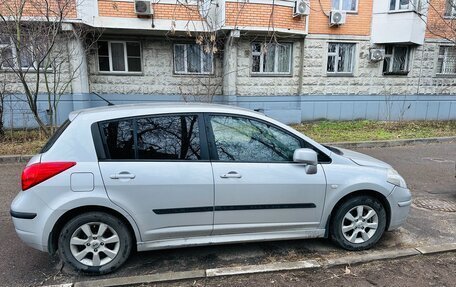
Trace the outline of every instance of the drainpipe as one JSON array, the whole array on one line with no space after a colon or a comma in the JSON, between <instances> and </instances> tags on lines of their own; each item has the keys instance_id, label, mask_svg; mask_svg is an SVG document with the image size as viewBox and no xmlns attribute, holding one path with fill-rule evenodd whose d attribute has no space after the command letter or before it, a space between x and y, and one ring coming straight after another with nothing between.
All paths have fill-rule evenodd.
<instances>
[{"instance_id":1,"label":"drainpipe","mask_svg":"<svg viewBox=\"0 0 456 287\"><path fill-rule=\"evenodd\" d=\"M420 70L418 79L417 90L417 96L420 92L420 88L422 75L423 62L424 56L425 45L425 41L423 41L422 52L420 64Z\"/></svg>"},{"instance_id":2,"label":"drainpipe","mask_svg":"<svg viewBox=\"0 0 456 287\"><path fill-rule=\"evenodd\" d=\"M297 93L299 96L302 95L303 78L304 62L304 57L305 47L304 49L306 35L305 34L301 40L300 47L300 59L299 70L298 77L299 75L298 82L298 88Z\"/></svg>"},{"instance_id":3,"label":"drainpipe","mask_svg":"<svg viewBox=\"0 0 456 287\"><path fill-rule=\"evenodd\" d=\"M305 43L305 39L308 34L309 28L309 19L310 15L308 15L306 16L305 25L306 25L305 30L305 34L302 39L301 41L300 50L300 62L299 71L298 75L299 75L298 83L298 87L297 91L298 95L302 95L303 76L304 62L304 52L305 48L304 47Z\"/></svg>"}]
</instances>

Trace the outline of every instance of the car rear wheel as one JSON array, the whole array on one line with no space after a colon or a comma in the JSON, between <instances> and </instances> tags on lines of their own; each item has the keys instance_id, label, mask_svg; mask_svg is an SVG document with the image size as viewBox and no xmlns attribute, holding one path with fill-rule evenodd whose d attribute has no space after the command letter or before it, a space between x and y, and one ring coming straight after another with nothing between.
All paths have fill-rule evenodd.
<instances>
[{"instance_id":1,"label":"car rear wheel","mask_svg":"<svg viewBox=\"0 0 456 287\"><path fill-rule=\"evenodd\" d=\"M131 235L124 222L113 216L107 213L101 212L89 212L75 217L64 226L59 237L59 254L63 261L71 266L78 271L91 274L104 274L112 272L121 266L127 259L131 251L132 240Z\"/></svg>"},{"instance_id":2,"label":"car rear wheel","mask_svg":"<svg viewBox=\"0 0 456 287\"><path fill-rule=\"evenodd\" d=\"M330 229L331 239L337 244L343 248L349 250L363 250L368 249L375 245L384 233L386 225L386 212L381 202L375 198L367 196L357 196L349 199L340 205L335 212L330 224Z\"/></svg>"}]
</instances>

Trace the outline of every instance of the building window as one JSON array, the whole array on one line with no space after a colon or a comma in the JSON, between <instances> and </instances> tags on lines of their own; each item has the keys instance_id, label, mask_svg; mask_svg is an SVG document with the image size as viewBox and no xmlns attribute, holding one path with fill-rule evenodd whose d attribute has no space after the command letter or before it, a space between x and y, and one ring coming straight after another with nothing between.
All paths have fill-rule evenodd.
<instances>
[{"instance_id":1,"label":"building window","mask_svg":"<svg viewBox=\"0 0 456 287\"><path fill-rule=\"evenodd\" d=\"M141 58L141 47L139 42L111 41L98 41L98 57L99 71L104 72L138 73L142 71Z\"/></svg>"},{"instance_id":2,"label":"building window","mask_svg":"<svg viewBox=\"0 0 456 287\"><path fill-rule=\"evenodd\" d=\"M328 43L328 49L327 72L329 74L353 74L355 58L355 50L356 44L352 43Z\"/></svg>"},{"instance_id":3,"label":"building window","mask_svg":"<svg viewBox=\"0 0 456 287\"><path fill-rule=\"evenodd\" d=\"M447 0L446 2L445 17L456 17L456 0Z\"/></svg>"},{"instance_id":4,"label":"building window","mask_svg":"<svg viewBox=\"0 0 456 287\"><path fill-rule=\"evenodd\" d=\"M393 74L404 75L408 74L409 70L410 50L410 46L398 46L387 45L385 48L385 58L383 64L383 74Z\"/></svg>"},{"instance_id":5,"label":"building window","mask_svg":"<svg viewBox=\"0 0 456 287\"><path fill-rule=\"evenodd\" d=\"M43 54L40 50L36 49L34 45L30 44L30 42L25 39L21 40L23 41L22 49L20 51L20 64L17 59L19 52L16 47L20 45L14 45L13 39L8 36L0 36L0 67L3 69L16 69L20 68L26 70L31 69L38 69L38 65L43 58ZM41 70L44 67L40 67Z\"/></svg>"},{"instance_id":6,"label":"building window","mask_svg":"<svg viewBox=\"0 0 456 287\"><path fill-rule=\"evenodd\" d=\"M357 10L358 0L332 0L332 9L337 10L352 12L356 12Z\"/></svg>"},{"instance_id":7,"label":"building window","mask_svg":"<svg viewBox=\"0 0 456 287\"><path fill-rule=\"evenodd\" d=\"M274 43L266 44L257 42L252 44L252 68L251 70L252 74L291 74L291 55L292 43Z\"/></svg>"},{"instance_id":8,"label":"building window","mask_svg":"<svg viewBox=\"0 0 456 287\"><path fill-rule=\"evenodd\" d=\"M421 9L421 0L390 0L390 11L399 11L403 10L420 11Z\"/></svg>"},{"instance_id":9,"label":"building window","mask_svg":"<svg viewBox=\"0 0 456 287\"><path fill-rule=\"evenodd\" d=\"M206 53L201 45L195 44L174 44L174 72L177 74L213 74L214 70L213 61L213 54L210 52Z\"/></svg>"},{"instance_id":10,"label":"building window","mask_svg":"<svg viewBox=\"0 0 456 287\"><path fill-rule=\"evenodd\" d=\"M454 46L441 46L439 49L439 53L437 61L437 67L436 72L437 74L446 75L450 74L451 75L456 75L456 47Z\"/></svg>"}]
</instances>

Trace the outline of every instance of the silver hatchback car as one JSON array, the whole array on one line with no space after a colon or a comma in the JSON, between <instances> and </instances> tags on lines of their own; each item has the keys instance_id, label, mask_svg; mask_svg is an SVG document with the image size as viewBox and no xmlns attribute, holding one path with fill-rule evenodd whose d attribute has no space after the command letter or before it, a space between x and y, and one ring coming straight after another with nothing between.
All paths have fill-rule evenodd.
<instances>
[{"instance_id":1,"label":"silver hatchback car","mask_svg":"<svg viewBox=\"0 0 456 287\"><path fill-rule=\"evenodd\" d=\"M64 262L83 272L101 274L113 271L125 262L133 248L139 251L200 245L272 240L329 237L342 248L350 250L362 250L372 247L385 231L397 228L406 220L411 203L411 195L403 178L388 164L357 152L321 145L289 127L259 113L229 106L205 104L144 104L104 107L73 112L40 153L32 158L22 173L22 190L12 203L10 212L18 235L26 244L41 251L58 252Z\"/></svg>"}]
</instances>

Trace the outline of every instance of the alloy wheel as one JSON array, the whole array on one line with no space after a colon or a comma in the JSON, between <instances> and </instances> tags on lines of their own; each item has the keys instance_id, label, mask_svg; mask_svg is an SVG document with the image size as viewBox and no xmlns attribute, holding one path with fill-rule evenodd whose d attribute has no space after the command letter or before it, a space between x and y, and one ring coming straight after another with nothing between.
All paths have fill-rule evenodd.
<instances>
[{"instance_id":1,"label":"alloy wheel","mask_svg":"<svg viewBox=\"0 0 456 287\"><path fill-rule=\"evenodd\" d=\"M90 222L83 225L76 229L72 235L70 241L70 250L75 259L81 263L88 266L102 266L111 262L116 257L119 252L120 246L120 239L117 233L113 228L106 224L101 222Z\"/></svg>"},{"instance_id":2,"label":"alloy wheel","mask_svg":"<svg viewBox=\"0 0 456 287\"><path fill-rule=\"evenodd\" d=\"M378 216L375 210L369 206L365 205L360 205L354 207L348 211L345 215L341 226L343 235L349 242L357 244L366 242L376 233L378 226L379 221Z\"/></svg>"}]
</instances>

